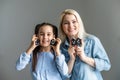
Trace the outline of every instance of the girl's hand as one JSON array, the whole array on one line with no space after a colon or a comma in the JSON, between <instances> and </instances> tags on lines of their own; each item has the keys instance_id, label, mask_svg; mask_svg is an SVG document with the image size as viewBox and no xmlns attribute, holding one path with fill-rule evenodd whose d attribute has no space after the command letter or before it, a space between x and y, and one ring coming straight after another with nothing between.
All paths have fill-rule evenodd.
<instances>
[{"instance_id":1,"label":"girl's hand","mask_svg":"<svg viewBox=\"0 0 120 80\"><path fill-rule=\"evenodd\" d=\"M38 37L36 37L35 33L32 37L32 40L30 45L26 52L27 54L31 54L32 52L38 45L36 45L36 40L37 42Z\"/></svg>"},{"instance_id":2,"label":"girl's hand","mask_svg":"<svg viewBox=\"0 0 120 80\"><path fill-rule=\"evenodd\" d=\"M31 45L31 47L36 48L38 45L37 46L36 42L38 39L38 37L34 34L32 38Z\"/></svg>"},{"instance_id":3,"label":"girl's hand","mask_svg":"<svg viewBox=\"0 0 120 80\"><path fill-rule=\"evenodd\" d=\"M60 51L60 46L61 42L60 38L56 38L55 41L58 43L54 46L52 46L56 54L56 56L59 56L61 54Z\"/></svg>"}]
</instances>

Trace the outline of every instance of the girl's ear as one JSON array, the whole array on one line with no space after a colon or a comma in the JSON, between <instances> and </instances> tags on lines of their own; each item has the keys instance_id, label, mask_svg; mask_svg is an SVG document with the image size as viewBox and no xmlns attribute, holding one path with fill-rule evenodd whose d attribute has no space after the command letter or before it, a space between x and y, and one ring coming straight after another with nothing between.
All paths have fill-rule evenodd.
<instances>
[{"instance_id":1,"label":"girl's ear","mask_svg":"<svg viewBox=\"0 0 120 80\"><path fill-rule=\"evenodd\" d=\"M38 34L34 34L36 35L37 38L38 36Z\"/></svg>"},{"instance_id":2,"label":"girl's ear","mask_svg":"<svg viewBox=\"0 0 120 80\"><path fill-rule=\"evenodd\" d=\"M55 35L53 35L53 39L55 39Z\"/></svg>"}]
</instances>

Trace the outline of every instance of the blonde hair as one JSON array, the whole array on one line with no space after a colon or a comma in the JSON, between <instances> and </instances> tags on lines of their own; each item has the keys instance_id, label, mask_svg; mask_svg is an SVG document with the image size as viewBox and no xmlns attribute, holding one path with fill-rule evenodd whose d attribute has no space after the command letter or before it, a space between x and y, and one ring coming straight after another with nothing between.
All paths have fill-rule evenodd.
<instances>
[{"instance_id":1,"label":"blonde hair","mask_svg":"<svg viewBox=\"0 0 120 80\"><path fill-rule=\"evenodd\" d=\"M60 16L60 20L59 31L59 37L60 37L62 41L64 41L66 37L66 35L63 30L62 27L63 20L65 15L70 14L71 14L75 16L77 21L78 21L79 26L79 30L80 30L78 33L78 37L81 38L86 37L84 36L88 34L85 32L85 31L83 23L81 18L77 11L76 11L72 9L67 9L63 11Z\"/></svg>"}]
</instances>

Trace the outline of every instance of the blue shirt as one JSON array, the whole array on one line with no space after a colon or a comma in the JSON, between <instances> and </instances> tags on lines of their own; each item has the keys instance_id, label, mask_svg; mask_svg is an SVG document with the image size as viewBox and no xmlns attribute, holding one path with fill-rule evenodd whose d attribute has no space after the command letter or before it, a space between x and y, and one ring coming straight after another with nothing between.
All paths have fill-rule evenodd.
<instances>
[{"instance_id":1,"label":"blue shirt","mask_svg":"<svg viewBox=\"0 0 120 80\"><path fill-rule=\"evenodd\" d=\"M106 70L106 71L110 69L111 65L108 57L105 50L104 49L100 41L96 36L90 35L86 37L85 38L84 40L85 44L84 49L85 55L94 59L95 61L95 67L93 67L80 60L80 59L77 55L76 58L73 69L71 75L70 80L103 80L102 76L100 71ZM66 39L61 45L61 50L64 55L65 55L66 62L68 62L70 58L68 52L69 45L69 41Z\"/></svg>"},{"instance_id":2,"label":"blue shirt","mask_svg":"<svg viewBox=\"0 0 120 80\"><path fill-rule=\"evenodd\" d=\"M38 57L36 68L34 72L32 70L33 69L31 69L31 75L32 73L33 80L63 80L62 78L66 77L68 72L68 69L67 64L66 64L64 55L60 54L62 55L56 56L56 57L55 59L53 53L49 52L41 52L40 54L39 52L37 57ZM30 63L31 65L31 67L32 68L32 64L31 64L32 56L27 54L26 53L25 51L24 53L22 53L16 63L16 68L17 70L21 70L25 68L28 63Z\"/></svg>"}]
</instances>

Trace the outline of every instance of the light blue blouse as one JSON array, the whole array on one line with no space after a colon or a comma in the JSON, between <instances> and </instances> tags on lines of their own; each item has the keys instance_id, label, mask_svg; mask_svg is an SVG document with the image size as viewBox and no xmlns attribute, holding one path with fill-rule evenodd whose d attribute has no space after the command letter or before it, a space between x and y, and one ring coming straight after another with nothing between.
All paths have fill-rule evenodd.
<instances>
[{"instance_id":1,"label":"light blue blouse","mask_svg":"<svg viewBox=\"0 0 120 80\"><path fill-rule=\"evenodd\" d=\"M49 52L44 52L38 53L38 59L35 71L33 73L32 69L32 65L31 63L32 57L31 55L26 54L26 52L25 52L23 53L22 53L16 63L16 68L17 70L21 70L25 68L28 63L30 63L31 65L31 73L33 78L33 80L64 80L61 78L67 77L68 69L67 64L66 64L64 55L61 54L60 56L56 56L55 60L54 57L53 53Z\"/></svg>"},{"instance_id":2,"label":"light blue blouse","mask_svg":"<svg viewBox=\"0 0 120 80\"><path fill-rule=\"evenodd\" d=\"M106 71L110 69L111 65L108 57L105 50L104 49L100 41L96 36L90 35L88 36L84 39L85 45L84 49L85 53L85 55L94 59L95 61L95 67L92 67L89 65L80 60L81 59L77 56L75 61L73 69L71 75L70 80L103 80L101 73L101 71L106 70ZM67 39L61 44L61 50L62 52L65 56L66 62L68 62L70 58L68 54L68 51L69 43Z\"/></svg>"}]
</instances>

